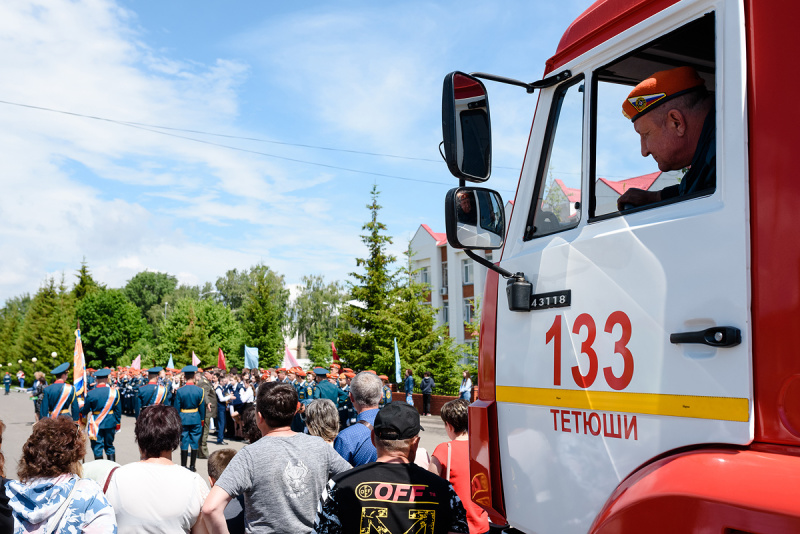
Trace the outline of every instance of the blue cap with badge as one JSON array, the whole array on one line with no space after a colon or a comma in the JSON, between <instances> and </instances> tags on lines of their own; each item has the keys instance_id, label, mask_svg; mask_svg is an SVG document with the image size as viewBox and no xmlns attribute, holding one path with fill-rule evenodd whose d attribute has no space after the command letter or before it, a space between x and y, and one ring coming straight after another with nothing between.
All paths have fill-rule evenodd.
<instances>
[{"instance_id":1,"label":"blue cap with badge","mask_svg":"<svg viewBox=\"0 0 800 534\"><path fill-rule=\"evenodd\" d=\"M314 370L314 372L316 375L320 375L325 376L328 374L328 370L324 368L320 367L316 367Z\"/></svg>"},{"instance_id":2,"label":"blue cap with badge","mask_svg":"<svg viewBox=\"0 0 800 534\"><path fill-rule=\"evenodd\" d=\"M97 370L93 375L97 378L104 378L109 376L112 370L105 368L103 369Z\"/></svg>"},{"instance_id":3,"label":"blue cap with badge","mask_svg":"<svg viewBox=\"0 0 800 534\"><path fill-rule=\"evenodd\" d=\"M51 374L56 375L60 375L69 370L70 364L67 362L65 362L55 368L51 370Z\"/></svg>"},{"instance_id":4,"label":"blue cap with badge","mask_svg":"<svg viewBox=\"0 0 800 534\"><path fill-rule=\"evenodd\" d=\"M156 374L160 373L163 369L162 367L158 366L154 367L153 367L147 370L148 373L152 374Z\"/></svg>"},{"instance_id":5,"label":"blue cap with badge","mask_svg":"<svg viewBox=\"0 0 800 534\"><path fill-rule=\"evenodd\" d=\"M188 365L181 369L181 372L186 373L193 373L197 372L198 368L196 366L192 365Z\"/></svg>"}]
</instances>

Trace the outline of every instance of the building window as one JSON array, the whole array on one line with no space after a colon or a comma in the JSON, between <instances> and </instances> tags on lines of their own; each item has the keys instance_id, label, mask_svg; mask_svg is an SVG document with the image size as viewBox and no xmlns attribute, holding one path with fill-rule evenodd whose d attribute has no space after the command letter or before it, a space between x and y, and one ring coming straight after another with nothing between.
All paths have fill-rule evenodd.
<instances>
[{"instance_id":1,"label":"building window","mask_svg":"<svg viewBox=\"0 0 800 534\"><path fill-rule=\"evenodd\" d=\"M430 282L429 267L423 267L419 270L418 274L419 282L423 284L429 284Z\"/></svg>"},{"instance_id":2,"label":"building window","mask_svg":"<svg viewBox=\"0 0 800 534\"><path fill-rule=\"evenodd\" d=\"M447 288L448 286L448 271L447 262L442 262L442 288Z\"/></svg>"},{"instance_id":3,"label":"building window","mask_svg":"<svg viewBox=\"0 0 800 534\"><path fill-rule=\"evenodd\" d=\"M446 301L442 306L441 310L442 324L448 324L449 322L449 305Z\"/></svg>"},{"instance_id":4,"label":"building window","mask_svg":"<svg viewBox=\"0 0 800 534\"><path fill-rule=\"evenodd\" d=\"M465 259L461 261L462 265L462 269L463 283L465 285L474 283L473 274L473 261L469 259Z\"/></svg>"},{"instance_id":5,"label":"building window","mask_svg":"<svg viewBox=\"0 0 800 534\"><path fill-rule=\"evenodd\" d=\"M473 307L473 298L463 299L463 318L464 322L468 323L472 321L474 312Z\"/></svg>"}]
</instances>

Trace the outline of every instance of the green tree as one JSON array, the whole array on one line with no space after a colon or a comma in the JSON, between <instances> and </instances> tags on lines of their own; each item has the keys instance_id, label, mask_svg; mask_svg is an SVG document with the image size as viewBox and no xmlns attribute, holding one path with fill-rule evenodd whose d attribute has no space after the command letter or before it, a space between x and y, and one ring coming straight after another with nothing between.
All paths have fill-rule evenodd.
<instances>
[{"instance_id":1,"label":"green tree","mask_svg":"<svg viewBox=\"0 0 800 534\"><path fill-rule=\"evenodd\" d=\"M416 272L408 268L401 269L399 276L401 282L394 290L394 304L383 325L392 325L388 321L395 317L396 325L392 333L397 339L402 368L411 368L417 376L427 371L432 373L438 387L450 388L459 384L460 380L454 371L462 350L449 335L449 329L447 325L436 326L436 312L430 304L430 286L418 281ZM385 374L393 373L395 366L393 350L388 356L382 352L376 364ZM411 251L407 251L407 256L410 264Z\"/></svg>"},{"instance_id":2,"label":"green tree","mask_svg":"<svg viewBox=\"0 0 800 534\"><path fill-rule=\"evenodd\" d=\"M242 304L241 318L247 345L257 347L259 351L259 365L263 367L277 365L281 362L284 351L284 329L289 326L288 314L289 304L289 292L285 287L284 278L263 264L258 264L249 271L250 287Z\"/></svg>"},{"instance_id":3,"label":"green tree","mask_svg":"<svg viewBox=\"0 0 800 534\"><path fill-rule=\"evenodd\" d=\"M31 298L29 294L25 294L19 297L14 297L7 300L4 306L0 311L0 347L4 347L3 356L7 361L2 363L6 363L10 361L16 362L19 358L16 346L21 334L26 314L31 304Z\"/></svg>"},{"instance_id":4,"label":"green tree","mask_svg":"<svg viewBox=\"0 0 800 534\"><path fill-rule=\"evenodd\" d=\"M243 363L243 343L244 335L241 325L237 322L229 308L212 300L197 300L189 298L183 298L177 302L159 339L154 362L159 365L165 365L172 353L177 369L190 364L193 350L200 360L202 367L216 366L217 360L218 348L222 348L229 366L241 367Z\"/></svg>"},{"instance_id":5,"label":"green tree","mask_svg":"<svg viewBox=\"0 0 800 534\"><path fill-rule=\"evenodd\" d=\"M97 283L93 278L89 270L88 265L84 257L80 268L75 276L78 280L72 290L73 294L78 301L82 300L87 294L103 289L106 287Z\"/></svg>"},{"instance_id":6,"label":"green tree","mask_svg":"<svg viewBox=\"0 0 800 534\"><path fill-rule=\"evenodd\" d=\"M238 317L240 316L248 294L252 287L251 273L247 270L239 271L235 268L226 272L224 276L218 278L215 284L219 297L234 313Z\"/></svg>"},{"instance_id":7,"label":"green tree","mask_svg":"<svg viewBox=\"0 0 800 534\"><path fill-rule=\"evenodd\" d=\"M113 367L117 365L119 360L141 339L150 337L150 329L136 306L130 302L122 290L113 289L109 290L89 292L77 306L77 315L81 322L82 340L87 366L96 368L108 366Z\"/></svg>"},{"instance_id":8,"label":"green tree","mask_svg":"<svg viewBox=\"0 0 800 534\"><path fill-rule=\"evenodd\" d=\"M16 346L16 356L23 361L23 369L28 375L36 368L44 371L48 371L62 362L72 362L75 340L74 333L76 329L75 314L75 297L67 290L62 276L61 283L57 286L53 277L47 279L33 298L26 314ZM38 358L36 364L31 363L34 357ZM58 353L55 358L51 357L52 352Z\"/></svg>"},{"instance_id":9,"label":"green tree","mask_svg":"<svg viewBox=\"0 0 800 534\"><path fill-rule=\"evenodd\" d=\"M340 325L337 336L337 348L340 357L351 367L355 369L372 368L377 354L385 354L391 348L393 352L393 340L380 335L385 329L382 324L387 318L386 312L390 308L395 280L395 275L390 269L396 258L386 252L386 247L392 243L391 236L385 235L386 225L377 219L381 207L378 203L379 190L374 185L371 192L372 202L366 206L370 211L370 220L361 227L366 233L360 236L368 251L368 258L356 258L356 266L364 268L364 272L353 272L349 274L355 279L350 288L350 295L357 303L343 308Z\"/></svg>"},{"instance_id":10,"label":"green tree","mask_svg":"<svg viewBox=\"0 0 800 534\"><path fill-rule=\"evenodd\" d=\"M145 316L148 322L152 327L153 338L158 338L169 316L175 308L176 303L180 300L186 298L196 300L200 299L201 292L199 286L194 286L180 285L174 290L162 296L161 301L150 308Z\"/></svg>"},{"instance_id":11,"label":"green tree","mask_svg":"<svg viewBox=\"0 0 800 534\"><path fill-rule=\"evenodd\" d=\"M124 289L125 294L132 303L140 310L140 314L144 317L148 317L147 312L155 305L161 303L164 296L175 291L177 284L177 277L166 273L151 271L144 271L135 275L132 279L128 281Z\"/></svg>"},{"instance_id":12,"label":"green tree","mask_svg":"<svg viewBox=\"0 0 800 534\"><path fill-rule=\"evenodd\" d=\"M480 326L481 322L481 303L476 297L471 321L464 323L465 327L465 334L469 335L473 343L466 343L462 353L463 357L460 365L461 371L468 370L473 378L477 376L479 356Z\"/></svg>"},{"instance_id":13,"label":"green tree","mask_svg":"<svg viewBox=\"0 0 800 534\"><path fill-rule=\"evenodd\" d=\"M330 344L335 338L338 319L338 311L348 296L338 281L325 284L323 276L319 275L303 276L300 291L292 306L293 330L298 337L305 345L308 352L308 356L315 366L327 367L331 362L332 353Z\"/></svg>"}]
</instances>

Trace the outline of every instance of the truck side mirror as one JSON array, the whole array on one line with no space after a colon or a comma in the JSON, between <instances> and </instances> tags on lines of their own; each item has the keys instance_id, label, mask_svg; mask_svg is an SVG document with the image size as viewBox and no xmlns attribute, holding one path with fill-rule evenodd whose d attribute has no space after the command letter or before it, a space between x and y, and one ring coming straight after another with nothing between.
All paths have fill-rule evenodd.
<instances>
[{"instance_id":1,"label":"truck side mirror","mask_svg":"<svg viewBox=\"0 0 800 534\"><path fill-rule=\"evenodd\" d=\"M444 80L442 103L442 119L444 154L450 172L455 176L471 182L481 183L487 180L491 173L491 132L487 91L482 82L474 77L457 71L447 75Z\"/></svg>"},{"instance_id":2,"label":"truck side mirror","mask_svg":"<svg viewBox=\"0 0 800 534\"><path fill-rule=\"evenodd\" d=\"M452 247L460 249L467 249L488 250L501 248L504 242L505 228L505 220L503 202L500 194L490 189L474 187L462 187L451 189L446 196L445 211L447 240Z\"/></svg>"}]
</instances>

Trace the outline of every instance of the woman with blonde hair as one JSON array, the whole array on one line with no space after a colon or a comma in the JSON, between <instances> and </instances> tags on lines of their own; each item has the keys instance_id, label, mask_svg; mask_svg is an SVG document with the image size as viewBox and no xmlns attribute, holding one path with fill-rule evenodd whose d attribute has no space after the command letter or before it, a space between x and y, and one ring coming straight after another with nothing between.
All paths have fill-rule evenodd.
<instances>
[{"instance_id":1,"label":"woman with blonde hair","mask_svg":"<svg viewBox=\"0 0 800 534\"><path fill-rule=\"evenodd\" d=\"M86 452L85 435L69 417L42 418L33 427L33 431L23 448L18 470L19 481L11 480L6 483L6 491L14 520L14 533L82 532L87 534L116 533L117 529L115 514L98 484L92 480L80 478L82 474L81 462Z\"/></svg>"},{"instance_id":2,"label":"woman with blonde hair","mask_svg":"<svg viewBox=\"0 0 800 534\"><path fill-rule=\"evenodd\" d=\"M310 435L320 437L332 446L334 441L338 434L339 430L339 417L337 408L330 399L316 399L309 403L305 409L305 420L306 426Z\"/></svg>"}]
</instances>

